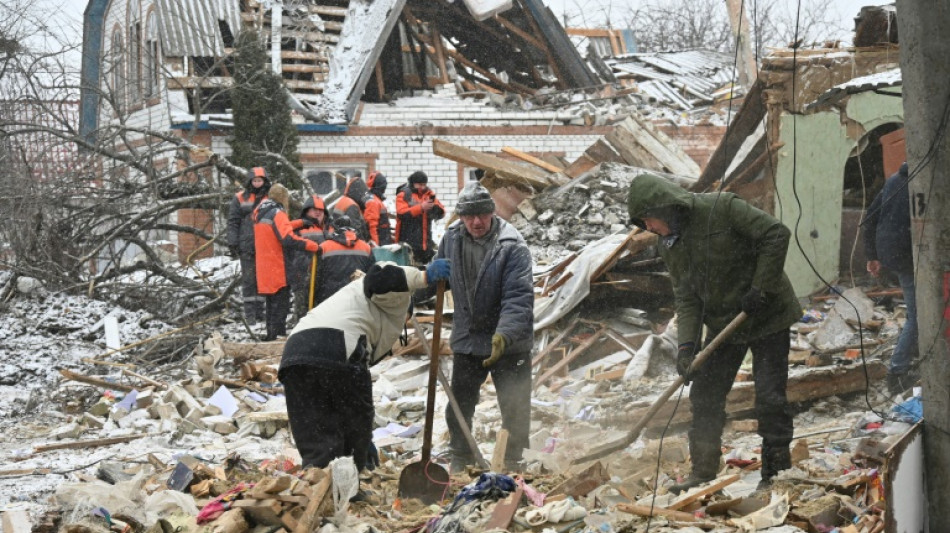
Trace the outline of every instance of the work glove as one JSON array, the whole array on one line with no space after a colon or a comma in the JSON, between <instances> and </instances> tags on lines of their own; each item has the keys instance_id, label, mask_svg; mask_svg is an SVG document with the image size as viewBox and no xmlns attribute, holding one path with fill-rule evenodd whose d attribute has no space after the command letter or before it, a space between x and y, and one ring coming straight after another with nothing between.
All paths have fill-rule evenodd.
<instances>
[{"instance_id":1,"label":"work glove","mask_svg":"<svg viewBox=\"0 0 950 533\"><path fill-rule=\"evenodd\" d=\"M504 353L506 346L506 339L501 333L495 333L492 337L492 349L490 357L482 362L483 368L488 368L494 365Z\"/></svg>"},{"instance_id":2,"label":"work glove","mask_svg":"<svg viewBox=\"0 0 950 533\"><path fill-rule=\"evenodd\" d=\"M240 253L240 249L238 245L229 245L228 248L228 254L230 257L235 259L239 258Z\"/></svg>"},{"instance_id":3,"label":"work glove","mask_svg":"<svg viewBox=\"0 0 950 533\"><path fill-rule=\"evenodd\" d=\"M369 445L367 452L367 456L365 466L367 470L372 471L380 465L379 453L378 450L371 439Z\"/></svg>"},{"instance_id":4,"label":"work glove","mask_svg":"<svg viewBox=\"0 0 950 533\"><path fill-rule=\"evenodd\" d=\"M448 281L451 274L451 261L447 259L435 259L426 267L426 279L428 284L433 284L439 281Z\"/></svg>"},{"instance_id":5,"label":"work glove","mask_svg":"<svg viewBox=\"0 0 950 533\"><path fill-rule=\"evenodd\" d=\"M764 309L767 303L765 294L755 287L751 287L743 296L741 300L741 310L750 316Z\"/></svg>"},{"instance_id":6,"label":"work glove","mask_svg":"<svg viewBox=\"0 0 950 533\"><path fill-rule=\"evenodd\" d=\"M302 220L302 228L308 228L312 227L316 225L314 221L308 218L304 217Z\"/></svg>"},{"instance_id":7,"label":"work glove","mask_svg":"<svg viewBox=\"0 0 950 533\"><path fill-rule=\"evenodd\" d=\"M695 343L690 342L679 345L679 348L676 360L676 369L678 374L684 378L684 383L688 385L691 381L690 368L696 356L696 348Z\"/></svg>"}]
</instances>

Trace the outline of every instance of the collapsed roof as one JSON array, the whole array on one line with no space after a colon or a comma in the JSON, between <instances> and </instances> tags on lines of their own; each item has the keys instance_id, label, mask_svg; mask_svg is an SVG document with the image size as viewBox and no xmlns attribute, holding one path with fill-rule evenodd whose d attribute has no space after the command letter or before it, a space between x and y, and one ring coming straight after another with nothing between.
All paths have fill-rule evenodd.
<instances>
[{"instance_id":1,"label":"collapsed roof","mask_svg":"<svg viewBox=\"0 0 950 533\"><path fill-rule=\"evenodd\" d=\"M533 94L542 87L565 89L594 85L597 79L582 60L552 13L538 0L518 0L511 2L467 2L469 9L448 1L400 0L288 0L281 3L226 0L162 0L158 4L165 58L222 58L233 50L236 35L243 29L254 29L271 42L271 67L281 75L296 104L295 108L314 122L345 122L352 119L358 100L385 101L408 89L425 89L457 79L464 90ZM169 89L196 90L220 88L222 78L229 78L226 68L209 76L171 83Z\"/></svg>"}]
</instances>

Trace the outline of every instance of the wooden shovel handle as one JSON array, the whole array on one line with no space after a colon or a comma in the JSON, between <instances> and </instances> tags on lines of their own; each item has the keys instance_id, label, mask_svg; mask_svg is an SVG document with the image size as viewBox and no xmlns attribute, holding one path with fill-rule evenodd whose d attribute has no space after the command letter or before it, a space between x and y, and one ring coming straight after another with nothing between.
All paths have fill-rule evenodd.
<instances>
[{"instance_id":1,"label":"wooden shovel handle","mask_svg":"<svg viewBox=\"0 0 950 533\"><path fill-rule=\"evenodd\" d=\"M445 281L439 281L437 285L433 336L432 341L432 348L430 352L430 359L423 442L421 461L425 464L429 462L431 454L432 437L437 377L439 366L439 358L441 350L441 332L445 286Z\"/></svg>"},{"instance_id":2,"label":"wooden shovel handle","mask_svg":"<svg viewBox=\"0 0 950 533\"><path fill-rule=\"evenodd\" d=\"M675 392L683 385L685 380L682 376L678 376L676 380L662 393L638 423L631 429L623 440L592 453L574 460L573 464L581 463L601 458L614 452L625 448L636 440L644 428ZM749 316L744 312L740 312L703 350L698 353L690 368L691 373L696 371L706 360L735 330Z\"/></svg>"}]
</instances>

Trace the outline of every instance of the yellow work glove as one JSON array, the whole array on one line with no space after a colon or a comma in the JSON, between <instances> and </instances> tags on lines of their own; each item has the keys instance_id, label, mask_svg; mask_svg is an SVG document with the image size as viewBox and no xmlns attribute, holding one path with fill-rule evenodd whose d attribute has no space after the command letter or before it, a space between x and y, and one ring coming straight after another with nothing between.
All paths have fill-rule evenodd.
<instances>
[{"instance_id":1,"label":"yellow work glove","mask_svg":"<svg viewBox=\"0 0 950 533\"><path fill-rule=\"evenodd\" d=\"M505 351L506 342L503 335L499 333L495 333L492 338L492 349L490 357L483 361L482 365L486 368L490 367L495 364Z\"/></svg>"}]
</instances>

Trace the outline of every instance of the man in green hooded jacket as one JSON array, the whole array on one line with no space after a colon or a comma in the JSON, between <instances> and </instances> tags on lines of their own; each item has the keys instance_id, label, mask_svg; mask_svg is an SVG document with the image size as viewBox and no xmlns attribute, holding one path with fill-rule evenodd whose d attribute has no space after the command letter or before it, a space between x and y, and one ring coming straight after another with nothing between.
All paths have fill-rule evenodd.
<instances>
[{"instance_id":1,"label":"man in green hooded jacket","mask_svg":"<svg viewBox=\"0 0 950 533\"><path fill-rule=\"evenodd\" d=\"M721 456L721 436L725 420L725 400L748 349L752 351L756 398L755 411L762 443L762 488L766 488L778 472L791 467L789 447L793 434L793 422L786 396L790 327L802 314L790 282L783 270L790 232L780 221L730 193L690 193L669 180L650 174L640 174L632 180L628 195L628 211L633 224L659 235L658 248L673 281L679 340L676 370L689 383L692 417L688 440L693 467L689 478L671 488L674 494L716 478ZM708 328L707 341L721 331L742 310L750 316L695 372L688 371L702 344L703 325Z\"/></svg>"}]
</instances>

